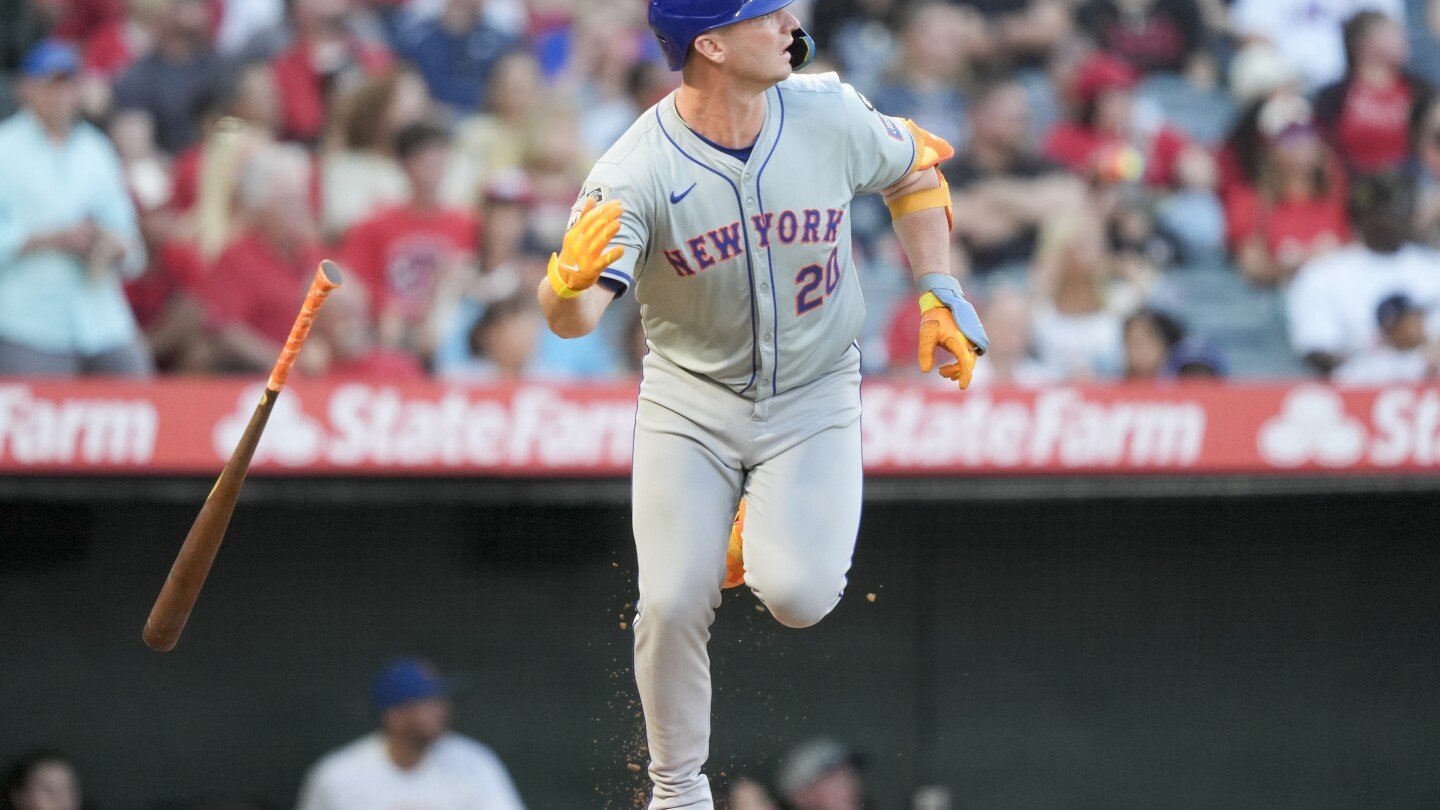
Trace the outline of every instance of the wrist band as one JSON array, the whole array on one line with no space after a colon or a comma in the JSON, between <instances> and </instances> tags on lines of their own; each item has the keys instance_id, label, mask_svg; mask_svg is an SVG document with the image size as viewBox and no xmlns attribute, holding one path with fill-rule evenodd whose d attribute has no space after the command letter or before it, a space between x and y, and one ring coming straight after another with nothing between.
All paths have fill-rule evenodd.
<instances>
[{"instance_id":1,"label":"wrist band","mask_svg":"<svg viewBox=\"0 0 1440 810\"><path fill-rule=\"evenodd\" d=\"M562 299L571 299L579 296L582 291L571 288L564 282L559 273L559 256L553 253L547 268L547 278L556 296Z\"/></svg>"}]
</instances>

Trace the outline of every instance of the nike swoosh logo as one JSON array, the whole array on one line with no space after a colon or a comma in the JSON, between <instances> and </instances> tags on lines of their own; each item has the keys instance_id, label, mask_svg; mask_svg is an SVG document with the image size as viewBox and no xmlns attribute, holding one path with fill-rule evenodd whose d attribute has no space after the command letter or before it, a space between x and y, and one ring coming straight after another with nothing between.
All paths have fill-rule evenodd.
<instances>
[{"instance_id":1,"label":"nike swoosh logo","mask_svg":"<svg viewBox=\"0 0 1440 810\"><path fill-rule=\"evenodd\" d=\"M683 200L696 186L699 183L692 183L692 185L684 191L678 194L671 192L669 196L670 202L673 204L677 204Z\"/></svg>"}]
</instances>

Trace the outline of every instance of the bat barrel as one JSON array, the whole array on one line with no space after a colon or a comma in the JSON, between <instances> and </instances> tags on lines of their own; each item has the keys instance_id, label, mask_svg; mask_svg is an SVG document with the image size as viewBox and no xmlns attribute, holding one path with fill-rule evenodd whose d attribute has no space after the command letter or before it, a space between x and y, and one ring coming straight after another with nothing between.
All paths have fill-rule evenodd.
<instances>
[{"instance_id":1,"label":"bat barrel","mask_svg":"<svg viewBox=\"0 0 1440 810\"><path fill-rule=\"evenodd\" d=\"M222 542L252 458L279 392L266 389L235 450L208 496L187 536L147 620L142 637L147 645L157 651L168 651L175 646L193 608Z\"/></svg>"}]
</instances>

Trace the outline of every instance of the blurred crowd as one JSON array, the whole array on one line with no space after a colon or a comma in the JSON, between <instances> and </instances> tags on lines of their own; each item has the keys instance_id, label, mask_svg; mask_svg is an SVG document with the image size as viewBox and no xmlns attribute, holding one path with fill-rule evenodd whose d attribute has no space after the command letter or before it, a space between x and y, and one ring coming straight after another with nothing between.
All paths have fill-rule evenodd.
<instances>
[{"instance_id":1,"label":"blurred crowd","mask_svg":"<svg viewBox=\"0 0 1440 810\"><path fill-rule=\"evenodd\" d=\"M347 272L299 360L301 374L409 379L603 379L633 373L645 345L631 294L594 335L567 342L548 333L532 295L590 165L638 116L676 86L645 23L646 0L0 0L0 141L0 375L255 373L272 365L320 257L333 257ZM815 71L836 70L887 114L911 118L957 147L944 169L955 199L954 264L994 340L976 384L1038 386L1070 381L1315 374L1353 385L1434 378L1440 343L1440 104L1430 82L1440 76L1439 0L802 0L796 6L821 48ZM861 198L851 216L868 313L862 337L867 372L914 378L918 308L882 203Z\"/></svg>"}]
</instances>

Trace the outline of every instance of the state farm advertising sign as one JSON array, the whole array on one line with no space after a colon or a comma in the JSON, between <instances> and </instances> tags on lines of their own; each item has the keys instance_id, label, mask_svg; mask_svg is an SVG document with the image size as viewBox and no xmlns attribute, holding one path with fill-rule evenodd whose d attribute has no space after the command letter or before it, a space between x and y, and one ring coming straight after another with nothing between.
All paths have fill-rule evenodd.
<instances>
[{"instance_id":1,"label":"state farm advertising sign","mask_svg":"<svg viewBox=\"0 0 1440 810\"><path fill-rule=\"evenodd\" d=\"M947 388L874 380L864 385L864 459L869 474L900 476L1055 474L1282 474L1293 472L1432 474L1440 470L1440 387L1404 387L1343 391L1312 384L1077 387L961 392ZM251 469L256 475L624 476L629 470L636 392L635 382L592 385L534 383L485 387L297 380L279 398ZM0 383L0 474L97 474L213 475L228 457L261 394L261 385L222 379L164 380L148 383L3 379Z\"/></svg>"}]
</instances>

